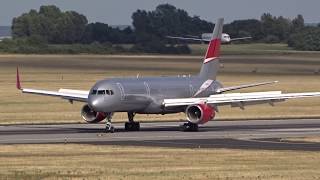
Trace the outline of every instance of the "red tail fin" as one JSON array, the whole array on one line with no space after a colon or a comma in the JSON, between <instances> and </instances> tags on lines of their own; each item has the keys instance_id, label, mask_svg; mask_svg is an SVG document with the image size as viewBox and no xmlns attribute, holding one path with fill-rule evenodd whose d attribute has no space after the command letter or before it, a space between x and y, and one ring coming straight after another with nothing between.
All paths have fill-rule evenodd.
<instances>
[{"instance_id":1,"label":"red tail fin","mask_svg":"<svg viewBox=\"0 0 320 180\"><path fill-rule=\"evenodd\" d=\"M204 63L206 63L216 59L220 56L220 49L221 43L221 39L215 39L210 41L209 46L207 50L207 53L206 54Z\"/></svg>"},{"instance_id":2,"label":"red tail fin","mask_svg":"<svg viewBox=\"0 0 320 180\"><path fill-rule=\"evenodd\" d=\"M205 63L209 62L218 58L220 55L221 37L222 36L223 18L219 19L215 25L214 32L213 30L213 35L208 47L204 62Z\"/></svg>"},{"instance_id":3,"label":"red tail fin","mask_svg":"<svg viewBox=\"0 0 320 180\"><path fill-rule=\"evenodd\" d=\"M212 79L210 80L215 80L219 69L219 62L220 50L221 42L223 27L223 23L224 19L222 18L220 18L215 25L215 28L214 28L212 37L208 46L207 53L206 53L204 61L200 71L199 76L205 80Z\"/></svg>"}]
</instances>

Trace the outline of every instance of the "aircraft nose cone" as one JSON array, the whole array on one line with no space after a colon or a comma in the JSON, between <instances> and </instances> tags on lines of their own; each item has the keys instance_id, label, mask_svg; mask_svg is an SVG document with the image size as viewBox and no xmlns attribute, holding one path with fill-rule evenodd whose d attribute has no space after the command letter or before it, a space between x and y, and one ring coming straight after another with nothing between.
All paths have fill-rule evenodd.
<instances>
[{"instance_id":1,"label":"aircraft nose cone","mask_svg":"<svg viewBox=\"0 0 320 180\"><path fill-rule=\"evenodd\" d=\"M98 111L98 110L100 106L99 100L97 98L91 97L89 96L88 100L88 104L91 109L97 111Z\"/></svg>"},{"instance_id":2,"label":"aircraft nose cone","mask_svg":"<svg viewBox=\"0 0 320 180\"><path fill-rule=\"evenodd\" d=\"M91 103L92 106L94 107L98 106L99 102L98 100L93 100Z\"/></svg>"}]
</instances>

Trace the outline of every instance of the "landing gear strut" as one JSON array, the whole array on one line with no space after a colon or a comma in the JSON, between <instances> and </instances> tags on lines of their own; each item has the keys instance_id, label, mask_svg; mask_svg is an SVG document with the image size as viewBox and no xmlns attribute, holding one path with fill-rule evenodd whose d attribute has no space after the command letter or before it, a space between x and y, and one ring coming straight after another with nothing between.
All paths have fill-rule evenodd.
<instances>
[{"instance_id":1,"label":"landing gear strut","mask_svg":"<svg viewBox=\"0 0 320 180\"><path fill-rule=\"evenodd\" d=\"M134 119L135 113L131 112L128 112L128 118L129 122L126 122L125 125L125 130L128 131L139 131L140 129L140 124L139 122L135 122Z\"/></svg>"},{"instance_id":2,"label":"landing gear strut","mask_svg":"<svg viewBox=\"0 0 320 180\"><path fill-rule=\"evenodd\" d=\"M113 113L107 113L106 121L106 125L105 132L108 133L114 133L115 129L111 122L112 120Z\"/></svg>"},{"instance_id":3,"label":"landing gear strut","mask_svg":"<svg viewBox=\"0 0 320 180\"><path fill-rule=\"evenodd\" d=\"M189 122L182 124L180 127L181 130L185 132L197 132L198 130L198 124L193 123Z\"/></svg>"}]
</instances>

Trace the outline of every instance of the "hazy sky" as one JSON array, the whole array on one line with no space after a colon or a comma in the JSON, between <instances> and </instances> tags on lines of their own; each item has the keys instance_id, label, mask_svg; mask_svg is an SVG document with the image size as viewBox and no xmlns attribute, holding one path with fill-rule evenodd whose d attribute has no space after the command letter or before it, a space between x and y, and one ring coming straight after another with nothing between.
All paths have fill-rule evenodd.
<instances>
[{"instance_id":1,"label":"hazy sky","mask_svg":"<svg viewBox=\"0 0 320 180\"><path fill-rule=\"evenodd\" d=\"M131 24L131 14L138 9L153 10L159 3L168 3L174 5L179 8L185 9L191 15L197 15L206 20L213 21L218 17L225 17L226 21L229 22L238 19L259 18L265 12L269 12L274 15L280 15L291 18L295 17L298 14L302 14L305 18L306 22L320 22L320 0L236 0L18 0L0 0L0 25L10 25L13 17L20 16L23 12L27 12L31 9L38 9L42 5L54 4L63 10L74 10L87 16L89 22L95 22L97 21L107 23L113 25Z\"/></svg>"}]
</instances>

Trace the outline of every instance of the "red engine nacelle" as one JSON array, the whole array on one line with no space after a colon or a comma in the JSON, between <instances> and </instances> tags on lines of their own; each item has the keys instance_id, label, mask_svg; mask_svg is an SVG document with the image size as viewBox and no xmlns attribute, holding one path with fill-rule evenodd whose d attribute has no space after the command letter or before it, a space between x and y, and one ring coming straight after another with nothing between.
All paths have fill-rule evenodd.
<instances>
[{"instance_id":1,"label":"red engine nacelle","mask_svg":"<svg viewBox=\"0 0 320 180\"><path fill-rule=\"evenodd\" d=\"M215 110L212 106L205 104L199 104L197 105L192 105L187 107L186 112L187 117L189 122L196 124L204 124L211 120L215 117Z\"/></svg>"},{"instance_id":2,"label":"red engine nacelle","mask_svg":"<svg viewBox=\"0 0 320 180\"><path fill-rule=\"evenodd\" d=\"M101 112L96 112L91 109L88 105L87 105L83 106L83 107L81 111L81 115L84 120L88 123L97 123L105 119L107 115L105 113Z\"/></svg>"}]
</instances>

